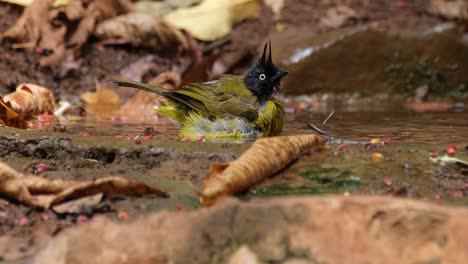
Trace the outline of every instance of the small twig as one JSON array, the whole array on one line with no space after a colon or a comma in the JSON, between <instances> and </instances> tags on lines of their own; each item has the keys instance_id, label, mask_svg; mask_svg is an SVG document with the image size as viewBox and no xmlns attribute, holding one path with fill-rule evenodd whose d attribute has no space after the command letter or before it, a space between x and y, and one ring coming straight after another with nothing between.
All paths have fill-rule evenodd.
<instances>
[{"instance_id":1,"label":"small twig","mask_svg":"<svg viewBox=\"0 0 468 264\"><path fill-rule=\"evenodd\" d=\"M335 111L334 109L323 122L322 124L326 124L327 121L334 115Z\"/></svg>"},{"instance_id":2,"label":"small twig","mask_svg":"<svg viewBox=\"0 0 468 264\"><path fill-rule=\"evenodd\" d=\"M230 38L225 38L213 42L207 45L202 49L202 53L205 54L217 48L223 47L224 46L232 42Z\"/></svg>"},{"instance_id":3,"label":"small twig","mask_svg":"<svg viewBox=\"0 0 468 264\"><path fill-rule=\"evenodd\" d=\"M25 43L16 43L12 44L12 48L15 49L33 48L35 47L35 43L33 42L27 42Z\"/></svg>"},{"instance_id":4,"label":"small twig","mask_svg":"<svg viewBox=\"0 0 468 264\"><path fill-rule=\"evenodd\" d=\"M313 129L313 130L317 132L321 135L327 136L328 137L333 138L335 137L330 134L324 131L313 124L312 123L308 123L308 126Z\"/></svg>"},{"instance_id":5,"label":"small twig","mask_svg":"<svg viewBox=\"0 0 468 264\"><path fill-rule=\"evenodd\" d=\"M308 126L315 131L321 135L326 137L328 142L331 143L336 143L355 144L365 144L366 142L357 141L337 138L329 133L325 131L322 130L312 123L308 123Z\"/></svg>"}]
</instances>

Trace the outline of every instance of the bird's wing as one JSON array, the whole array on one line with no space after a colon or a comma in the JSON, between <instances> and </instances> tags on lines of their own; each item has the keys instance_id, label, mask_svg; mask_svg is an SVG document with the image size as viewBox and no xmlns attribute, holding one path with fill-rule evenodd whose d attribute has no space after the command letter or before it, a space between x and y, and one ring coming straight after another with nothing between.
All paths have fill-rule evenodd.
<instances>
[{"instance_id":1,"label":"bird's wing","mask_svg":"<svg viewBox=\"0 0 468 264\"><path fill-rule=\"evenodd\" d=\"M258 114L258 105L256 101L256 97L249 91L243 82L241 77L227 75L222 77L218 80L204 83L187 85L178 90L169 93L169 98L176 101L181 102L188 106L197 112L205 116L224 117L241 117L251 121L257 120Z\"/></svg>"}]
</instances>

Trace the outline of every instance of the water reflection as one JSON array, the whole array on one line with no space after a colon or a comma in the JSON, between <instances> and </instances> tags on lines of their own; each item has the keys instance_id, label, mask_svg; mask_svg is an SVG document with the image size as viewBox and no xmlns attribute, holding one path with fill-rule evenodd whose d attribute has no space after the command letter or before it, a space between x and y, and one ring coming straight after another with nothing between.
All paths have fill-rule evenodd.
<instances>
[{"instance_id":1,"label":"water reflection","mask_svg":"<svg viewBox=\"0 0 468 264\"><path fill-rule=\"evenodd\" d=\"M322 122L327 118L328 113L303 113L288 114L283 135L289 135L301 133L307 133L311 131L306 124L311 122L323 129L341 138L356 140L367 140L371 138L391 138L394 142L411 143L466 143L468 136L468 115L467 111L457 112L429 112L421 113L406 111L384 111L374 112L370 111L352 112L342 112L338 109L331 119L323 126ZM89 117L80 120L70 121L62 121L60 125L64 125L69 133L78 133L85 130L92 135L141 135L146 128L153 127L156 132L155 138L178 140L179 125L168 118L155 119L140 123L125 122L121 120L101 119L94 119Z\"/></svg>"}]
</instances>

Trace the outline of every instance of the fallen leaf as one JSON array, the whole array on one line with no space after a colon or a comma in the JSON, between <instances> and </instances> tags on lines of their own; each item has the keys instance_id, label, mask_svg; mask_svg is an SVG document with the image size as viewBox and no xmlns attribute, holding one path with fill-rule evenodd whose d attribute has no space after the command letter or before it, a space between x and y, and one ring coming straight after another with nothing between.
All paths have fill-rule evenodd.
<instances>
[{"instance_id":1,"label":"fallen leaf","mask_svg":"<svg viewBox=\"0 0 468 264\"><path fill-rule=\"evenodd\" d=\"M27 128L27 124L25 120L20 115L10 108L11 107L2 100L4 99L0 97L0 125L8 126L13 127L25 129Z\"/></svg>"},{"instance_id":2,"label":"fallen leaf","mask_svg":"<svg viewBox=\"0 0 468 264\"><path fill-rule=\"evenodd\" d=\"M468 166L468 160L464 160L453 157L446 155L445 156L441 156L434 158L430 158L432 161L437 162L447 162L458 163L462 164L466 166Z\"/></svg>"},{"instance_id":3,"label":"fallen leaf","mask_svg":"<svg viewBox=\"0 0 468 264\"><path fill-rule=\"evenodd\" d=\"M17 87L15 92L8 94L3 97L4 102L10 105L13 110L23 116L27 117L31 117L35 115L47 113L52 113L54 110L54 97L52 92L47 88L33 84L21 84Z\"/></svg>"},{"instance_id":4,"label":"fallen leaf","mask_svg":"<svg viewBox=\"0 0 468 264\"><path fill-rule=\"evenodd\" d=\"M266 138L257 140L253 145L236 160L228 163L214 163L211 167L204 179L203 186L198 195L201 203L204 205L210 205L216 202L216 200L222 197L238 193L246 190L255 184L271 176L308 151L319 148L324 145L324 139L317 135L309 134L305 135L287 136Z\"/></svg>"},{"instance_id":5,"label":"fallen leaf","mask_svg":"<svg viewBox=\"0 0 468 264\"><path fill-rule=\"evenodd\" d=\"M283 9L285 0L265 0L265 5L267 6L273 11L275 19L279 19L280 18L281 10Z\"/></svg>"},{"instance_id":6,"label":"fallen leaf","mask_svg":"<svg viewBox=\"0 0 468 264\"><path fill-rule=\"evenodd\" d=\"M153 93L149 93L144 91L138 91L135 95L128 100L120 109L120 114L127 116L129 120L133 121L142 122L158 118L154 111L154 107L160 106L165 99L158 95ZM158 75L149 82L149 84L162 87L169 90L173 90L179 87L181 83L181 78L179 73L173 72L163 72Z\"/></svg>"},{"instance_id":7,"label":"fallen leaf","mask_svg":"<svg viewBox=\"0 0 468 264\"><path fill-rule=\"evenodd\" d=\"M98 1L79 0L71 1L68 5L55 8L53 8L53 0L42 0L38 1L33 1L25 9L23 13L16 23L3 34L3 38L14 45L11 46L18 48L27 48L32 51L36 50L41 52L42 57L40 61L40 65L61 65L65 73L71 65L77 65L74 62L75 57L80 51L83 45L94 32L97 23L107 18L130 11L132 7L130 0Z\"/></svg>"},{"instance_id":8,"label":"fallen leaf","mask_svg":"<svg viewBox=\"0 0 468 264\"><path fill-rule=\"evenodd\" d=\"M139 1L135 3L135 10L138 12L143 12L158 17L162 17L167 14L174 10L179 8L191 6L197 4L201 3L201 0L176 0L154 1L147 1Z\"/></svg>"},{"instance_id":9,"label":"fallen leaf","mask_svg":"<svg viewBox=\"0 0 468 264\"><path fill-rule=\"evenodd\" d=\"M344 25L349 19L357 17L356 16L356 12L352 9L344 5L338 5L338 6L331 8L327 11L326 16L325 16L320 19L320 23L325 26L327 27L334 28L338 28Z\"/></svg>"},{"instance_id":10,"label":"fallen leaf","mask_svg":"<svg viewBox=\"0 0 468 264\"><path fill-rule=\"evenodd\" d=\"M170 13L164 17L164 20L179 28L187 30L196 38L205 41L212 41L228 34L232 30L232 25L250 17L254 17L258 15L259 6L257 0L205 0L201 3L193 7L183 8L178 9Z\"/></svg>"},{"instance_id":11,"label":"fallen leaf","mask_svg":"<svg viewBox=\"0 0 468 264\"><path fill-rule=\"evenodd\" d=\"M87 92L81 95L81 100L86 104L85 108L87 112L102 114L106 115L107 114L112 114L120 108L121 103L121 99L119 95L115 92L109 89L104 87L98 83L97 83L95 92Z\"/></svg>"},{"instance_id":12,"label":"fallen leaf","mask_svg":"<svg viewBox=\"0 0 468 264\"><path fill-rule=\"evenodd\" d=\"M34 0L0 0L2 2L4 2L19 5L23 6L27 6L31 5ZM72 0L57 0L53 1L53 6L56 7L61 6L65 6L69 4Z\"/></svg>"},{"instance_id":13,"label":"fallen leaf","mask_svg":"<svg viewBox=\"0 0 468 264\"><path fill-rule=\"evenodd\" d=\"M162 197L168 197L167 193L148 186L142 183L113 176L101 178L93 181L77 181L51 180L32 175L25 175L17 172L4 163L0 163L0 194L4 196L30 206L42 208L47 208L68 201L101 193L108 195L128 195L135 196L147 194L155 194Z\"/></svg>"},{"instance_id":14,"label":"fallen leaf","mask_svg":"<svg viewBox=\"0 0 468 264\"><path fill-rule=\"evenodd\" d=\"M170 51L181 52L188 49L188 43L183 33L178 29L159 18L145 13L131 13L115 17L102 22L97 26L95 34L99 39L119 39L135 46L142 46L153 49L166 52Z\"/></svg>"},{"instance_id":15,"label":"fallen leaf","mask_svg":"<svg viewBox=\"0 0 468 264\"><path fill-rule=\"evenodd\" d=\"M54 206L52 208L53 211L59 214L69 213L76 214L88 213L90 211L92 212L94 208L96 208L100 202L101 202L103 197L103 193L99 193L94 195L77 199Z\"/></svg>"},{"instance_id":16,"label":"fallen leaf","mask_svg":"<svg viewBox=\"0 0 468 264\"><path fill-rule=\"evenodd\" d=\"M431 111L445 111L449 110L453 108L453 104L452 103L442 102L430 102L426 103L407 103L403 106L408 109L420 112Z\"/></svg>"},{"instance_id":17,"label":"fallen leaf","mask_svg":"<svg viewBox=\"0 0 468 264\"><path fill-rule=\"evenodd\" d=\"M431 13L449 18L468 19L468 2L465 0L431 0L429 6L428 4L428 9Z\"/></svg>"},{"instance_id":18,"label":"fallen leaf","mask_svg":"<svg viewBox=\"0 0 468 264\"><path fill-rule=\"evenodd\" d=\"M375 153L372 153L371 157L373 158L371 159L378 160L379 160L383 158L384 157L381 153L377 152L373 152Z\"/></svg>"},{"instance_id":19,"label":"fallen leaf","mask_svg":"<svg viewBox=\"0 0 468 264\"><path fill-rule=\"evenodd\" d=\"M137 82L141 82L143 77L149 70L154 69L158 66L154 63L155 56L151 55L147 55L128 65L120 70L120 74L124 79Z\"/></svg>"}]
</instances>

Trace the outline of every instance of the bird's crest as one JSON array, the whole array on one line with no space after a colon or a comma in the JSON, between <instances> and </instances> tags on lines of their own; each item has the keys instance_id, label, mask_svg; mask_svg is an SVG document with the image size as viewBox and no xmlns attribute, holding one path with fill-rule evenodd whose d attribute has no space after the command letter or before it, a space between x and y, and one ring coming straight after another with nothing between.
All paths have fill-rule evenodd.
<instances>
[{"instance_id":1,"label":"bird's crest","mask_svg":"<svg viewBox=\"0 0 468 264\"><path fill-rule=\"evenodd\" d=\"M273 73L277 70L275 66L272 61L271 46L271 41L269 41L265 44L262 55L257 64L257 66L261 68L267 73Z\"/></svg>"}]
</instances>

